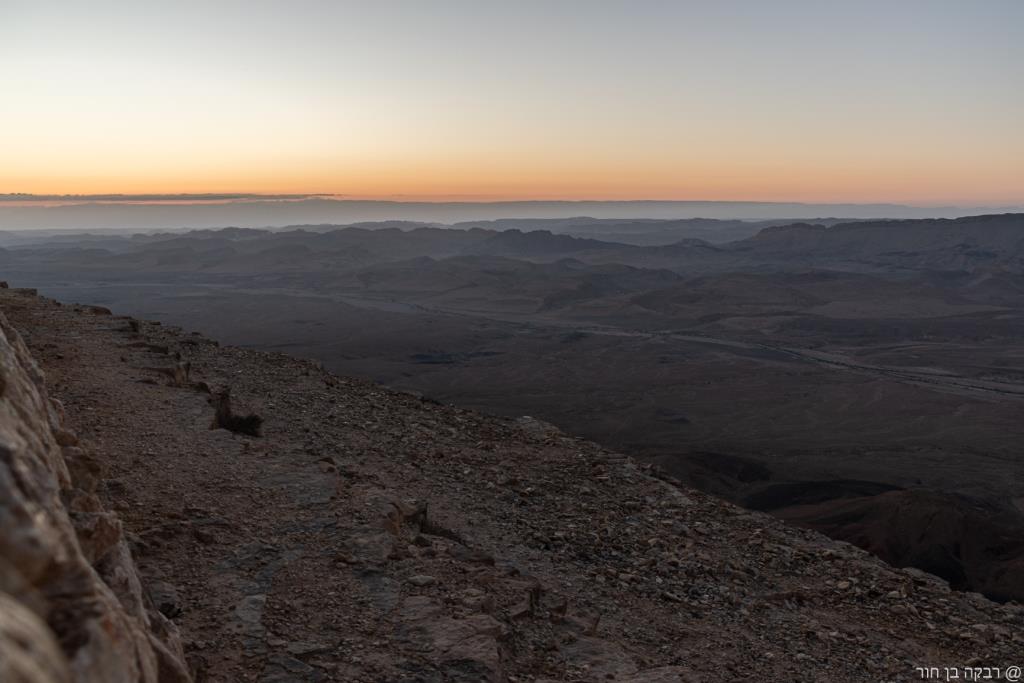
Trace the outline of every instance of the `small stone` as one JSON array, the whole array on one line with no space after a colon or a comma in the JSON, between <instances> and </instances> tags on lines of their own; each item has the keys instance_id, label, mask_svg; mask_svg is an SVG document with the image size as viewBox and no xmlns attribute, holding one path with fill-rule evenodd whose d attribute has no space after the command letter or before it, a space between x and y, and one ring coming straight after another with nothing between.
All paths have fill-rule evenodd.
<instances>
[{"instance_id":1,"label":"small stone","mask_svg":"<svg viewBox=\"0 0 1024 683\"><path fill-rule=\"evenodd\" d=\"M294 641L287 644L287 651L291 654L297 656L307 656L315 654L321 654L331 650L331 646L321 643L317 643L302 641Z\"/></svg>"},{"instance_id":2,"label":"small stone","mask_svg":"<svg viewBox=\"0 0 1024 683\"><path fill-rule=\"evenodd\" d=\"M201 543L207 545L214 545L217 541L216 536L207 530L196 528L192 530L194 538Z\"/></svg>"},{"instance_id":3,"label":"small stone","mask_svg":"<svg viewBox=\"0 0 1024 683\"><path fill-rule=\"evenodd\" d=\"M406 580L411 584L418 587L423 587L432 585L436 583L436 579L434 577L427 575L415 575Z\"/></svg>"}]
</instances>

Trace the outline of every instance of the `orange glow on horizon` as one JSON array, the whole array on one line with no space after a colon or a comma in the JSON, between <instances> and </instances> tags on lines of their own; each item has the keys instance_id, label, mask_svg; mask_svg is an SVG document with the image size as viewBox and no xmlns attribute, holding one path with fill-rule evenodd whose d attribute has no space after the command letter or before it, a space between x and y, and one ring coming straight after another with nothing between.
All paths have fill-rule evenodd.
<instances>
[{"instance_id":1,"label":"orange glow on horizon","mask_svg":"<svg viewBox=\"0 0 1024 683\"><path fill-rule=\"evenodd\" d=\"M329 196L344 199L415 201L614 200L751 201L832 203L897 203L923 205L948 205L1007 206L1024 204L1024 194L1012 168L991 168L989 176L964 178L958 173L935 169L875 171L868 169L738 169L732 172L709 164L709 171L658 173L659 169L634 169L620 174L609 170L590 168L514 172L413 169L403 172L298 174L230 173L211 175L187 174L187 179L176 177L121 176L114 172L99 174L95 168L88 176L6 177L0 170L0 193L62 195L141 194L296 194Z\"/></svg>"},{"instance_id":2,"label":"orange glow on horizon","mask_svg":"<svg viewBox=\"0 0 1024 683\"><path fill-rule=\"evenodd\" d=\"M1024 89L1019 87L1024 51L1019 35L1024 3L958 3L923 13L911 3L742 3L742 11L729 3L555 3L541 11L530 3L307 3L302 13L279 3L257 3L248 9L245 32L231 3L131 3L128 7L18 2L15 11L0 10L0 68L6 92L0 111L0 193L72 194L137 193L327 193L356 198L428 200L642 199L995 206L1024 204ZM840 39L820 26L843 27Z\"/></svg>"}]
</instances>

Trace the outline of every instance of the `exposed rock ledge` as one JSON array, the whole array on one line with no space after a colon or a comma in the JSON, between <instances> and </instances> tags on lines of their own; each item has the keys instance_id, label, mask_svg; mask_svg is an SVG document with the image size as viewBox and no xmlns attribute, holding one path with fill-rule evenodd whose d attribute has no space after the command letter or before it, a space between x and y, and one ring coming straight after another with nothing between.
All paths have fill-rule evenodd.
<instances>
[{"instance_id":1,"label":"exposed rock ledge","mask_svg":"<svg viewBox=\"0 0 1024 683\"><path fill-rule=\"evenodd\" d=\"M132 681L163 682L190 681L176 627L146 603L136 568L116 515L104 509L95 493L99 464L79 444L74 434L64 428L62 405L48 397L43 376L17 332L0 313L0 680L10 683L65 681L116 683Z\"/></svg>"}]
</instances>

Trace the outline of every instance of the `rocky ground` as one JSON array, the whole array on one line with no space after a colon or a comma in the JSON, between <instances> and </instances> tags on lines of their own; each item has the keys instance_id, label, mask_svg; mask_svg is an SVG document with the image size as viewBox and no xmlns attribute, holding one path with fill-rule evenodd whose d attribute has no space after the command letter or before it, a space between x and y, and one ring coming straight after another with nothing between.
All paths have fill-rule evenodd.
<instances>
[{"instance_id":1,"label":"rocky ground","mask_svg":"<svg viewBox=\"0 0 1024 683\"><path fill-rule=\"evenodd\" d=\"M915 570L895 570L863 551L682 487L655 471L530 419L505 421L329 374L312 362L220 345L199 336L85 307L64 305L17 290L0 290L0 309L20 332L46 373L50 393L64 403L68 424L105 469L98 496L122 518L149 597L179 628L196 681L666 681L921 681L917 667L1009 667L1024 664L1024 608L951 591L945 583ZM239 431L211 427L219 405L221 422ZM231 414L222 396L230 389Z\"/></svg>"}]
</instances>

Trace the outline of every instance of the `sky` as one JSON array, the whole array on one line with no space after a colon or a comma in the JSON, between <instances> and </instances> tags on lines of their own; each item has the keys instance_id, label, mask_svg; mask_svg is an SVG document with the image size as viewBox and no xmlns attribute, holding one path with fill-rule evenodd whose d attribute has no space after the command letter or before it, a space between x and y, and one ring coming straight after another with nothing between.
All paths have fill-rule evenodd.
<instances>
[{"instance_id":1,"label":"sky","mask_svg":"<svg viewBox=\"0 0 1024 683\"><path fill-rule=\"evenodd\" d=\"M0 191L48 194L222 192L323 193L365 198L468 199L667 199L1018 205L1024 202L1024 5L1020 0L921 0L669 2L665 0L356 2L313 0L219 2L0 0Z\"/></svg>"}]
</instances>

